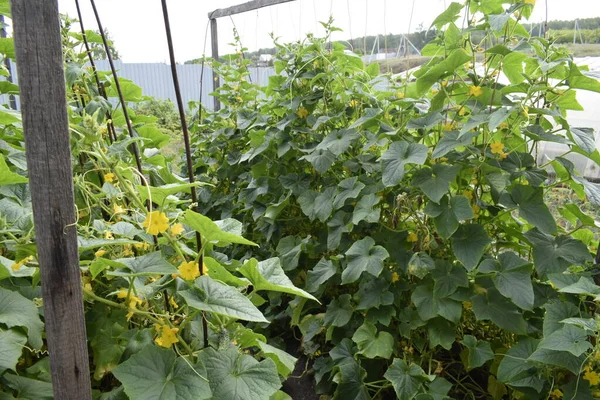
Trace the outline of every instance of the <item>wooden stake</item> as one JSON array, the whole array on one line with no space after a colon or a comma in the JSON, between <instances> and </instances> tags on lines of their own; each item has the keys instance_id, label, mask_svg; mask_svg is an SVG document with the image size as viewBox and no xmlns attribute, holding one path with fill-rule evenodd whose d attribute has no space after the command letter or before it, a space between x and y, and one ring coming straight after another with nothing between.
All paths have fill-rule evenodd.
<instances>
[{"instance_id":1,"label":"wooden stake","mask_svg":"<svg viewBox=\"0 0 600 400\"><path fill-rule=\"evenodd\" d=\"M66 94L57 0L11 0L24 132L37 245L41 276L47 343L49 351L54 395L56 399L91 400L91 387L77 243L69 130L67 113Z\"/></svg>"}]
</instances>

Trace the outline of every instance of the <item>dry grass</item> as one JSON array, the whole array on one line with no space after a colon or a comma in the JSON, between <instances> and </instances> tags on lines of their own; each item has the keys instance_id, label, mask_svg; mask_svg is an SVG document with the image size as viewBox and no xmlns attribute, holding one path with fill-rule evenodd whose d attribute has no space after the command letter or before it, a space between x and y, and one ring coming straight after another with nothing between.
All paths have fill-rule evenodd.
<instances>
[{"instance_id":1,"label":"dry grass","mask_svg":"<svg viewBox=\"0 0 600 400\"><path fill-rule=\"evenodd\" d=\"M567 44L566 47L577 57L596 56L600 56L600 44Z\"/></svg>"},{"instance_id":2,"label":"dry grass","mask_svg":"<svg viewBox=\"0 0 600 400\"><path fill-rule=\"evenodd\" d=\"M390 72L396 74L421 65L428 61L432 57L416 56L412 56L408 57L403 57L391 59L375 61L380 65L380 69L382 73L386 73Z\"/></svg>"}]
</instances>

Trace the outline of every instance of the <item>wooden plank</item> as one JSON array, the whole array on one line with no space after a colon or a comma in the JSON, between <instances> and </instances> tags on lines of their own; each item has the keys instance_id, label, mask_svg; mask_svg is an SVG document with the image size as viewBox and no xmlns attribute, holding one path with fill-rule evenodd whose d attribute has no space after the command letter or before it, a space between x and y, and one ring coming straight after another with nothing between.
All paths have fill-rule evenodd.
<instances>
[{"instance_id":1,"label":"wooden plank","mask_svg":"<svg viewBox=\"0 0 600 400\"><path fill-rule=\"evenodd\" d=\"M295 0L255 0L244 3L226 8L221 9L217 9L208 14L208 18L212 20L213 19L229 16L250 11L266 7L289 2Z\"/></svg>"},{"instance_id":2,"label":"wooden plank","mask_svg":"<svg viewBox=\"0 0 600 400\"><path fill-rule=\"evenodd\" d=\"M210 19L211 33L211 41L212 55L212 59L216 61L219 59L218 36L218 32L217 19ZM220 86L220 78L213 65L212 69L213 85L213 91L217 91ZM220 110L221 106L219 98L215 96L213 100L214 100L213 111L217 111Z\"/></svg>"},{"instance_id":3,"label":"wooden plank","mask_svg":"<svg viewBox=\"0 0 600 400\"><path fill-rule=\"evenodd\" d=\"M11 3L25 142L41 278L47 341L49 352L54 395L56 399L88 400L92 398L78 253L77 245L69 130L67 112L65 83L57 0L12 0Z\"/></svg>"}]
</instances>

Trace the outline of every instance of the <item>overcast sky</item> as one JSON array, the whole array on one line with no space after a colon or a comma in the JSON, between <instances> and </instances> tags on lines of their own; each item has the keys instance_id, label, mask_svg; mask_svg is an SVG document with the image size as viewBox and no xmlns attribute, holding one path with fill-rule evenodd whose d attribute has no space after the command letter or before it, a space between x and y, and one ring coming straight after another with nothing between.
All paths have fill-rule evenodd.
<instances>
[{"instance_id":1,"label":"overcast sky","mask_svg":"<svg viewBox=\"0 0 600 400\"><path fill-rule=\"evenodd\" d=\"M233 23L238 28L243 45L252 51L258 48L273 47L269 34L272 32L284 42L299 40L310 32L321 35L325 32L317 21L326 21L331 13L335 20L334 25L345 31L335 33L334 39L339 40L368 35L414 31L421 23L426 29L438 14L444 10L451 0L298 0L218 20L220 53L224 54L231 51ZM96 0L102 23L110 33L124 62L167 62L168 54L160 0ZM181 62L202 56L204 52L210 56L210 31L205 35L208 20L207 14L215 9L242 3L247 0L170 0L168 4L177 61ZM537 0L537 5L530 21L539 22L545 19L547 2L548 20L600 17L600 0ZM88 0L80 0L86 29L98 29ZM60 11L72 17L77 16L74 0L59 0Z\"/></svg>"}]
</instances>

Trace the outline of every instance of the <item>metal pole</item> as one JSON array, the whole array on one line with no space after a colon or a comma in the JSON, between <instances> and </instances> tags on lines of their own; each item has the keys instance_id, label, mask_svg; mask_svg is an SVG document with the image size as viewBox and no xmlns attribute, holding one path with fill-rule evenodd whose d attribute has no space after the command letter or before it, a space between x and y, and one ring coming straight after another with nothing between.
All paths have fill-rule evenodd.
<instances>
[{"instance_id":1,"label":"metal pole","mask_svg":"<svg viewBox=\"0 0 600 400\"><path fill-rule=\"evenodd\" d=\"M211 31L211 39L212 55L213 61L218 61L219 57L218 40L218 34L217 19L215 18L210 19ZM213 64L212 68L213 82L213 91L216 92L220 86L220 79ZM214 111L220 110L221 106L220 100L215 95L214 100Z\"/></svg>"}]
</instances>

